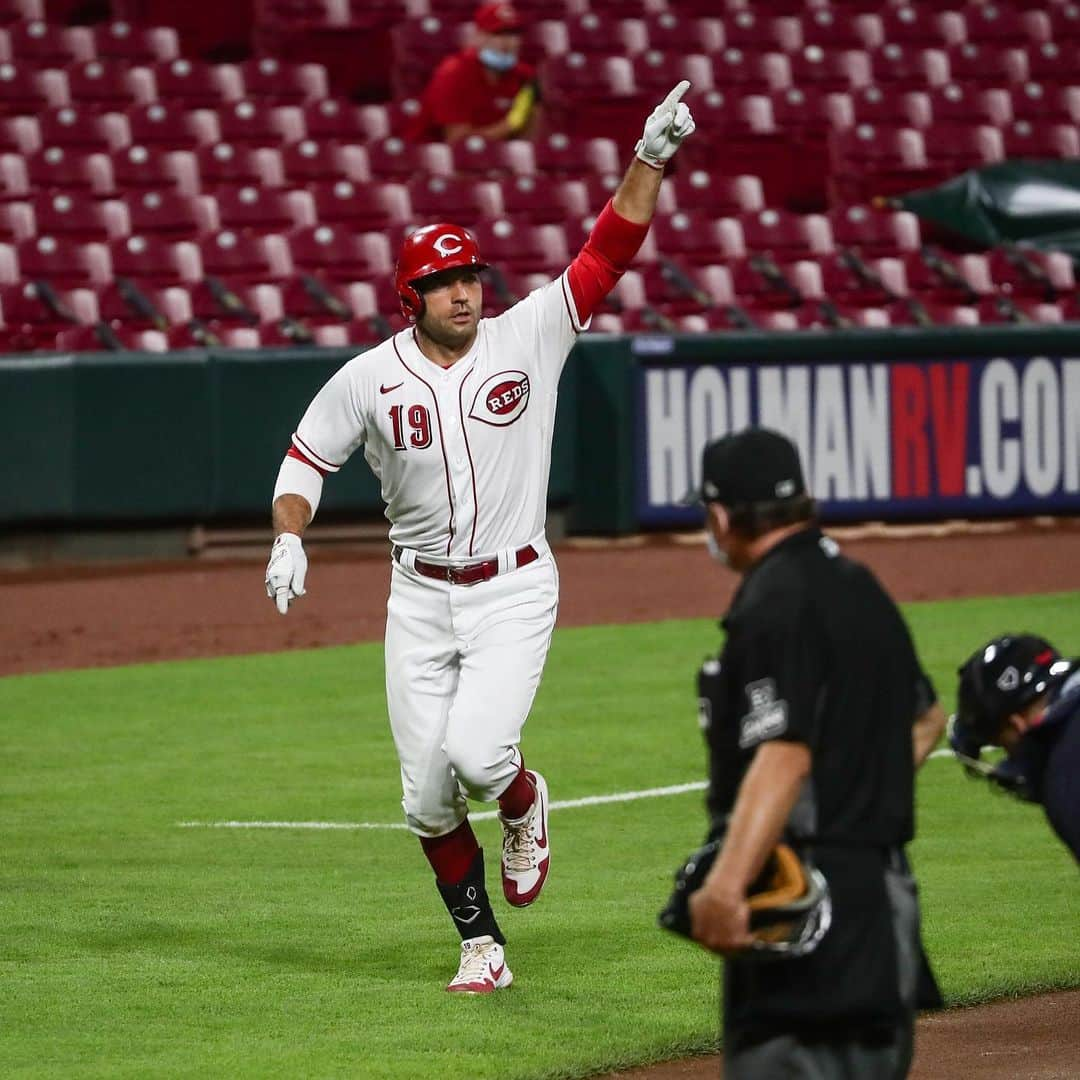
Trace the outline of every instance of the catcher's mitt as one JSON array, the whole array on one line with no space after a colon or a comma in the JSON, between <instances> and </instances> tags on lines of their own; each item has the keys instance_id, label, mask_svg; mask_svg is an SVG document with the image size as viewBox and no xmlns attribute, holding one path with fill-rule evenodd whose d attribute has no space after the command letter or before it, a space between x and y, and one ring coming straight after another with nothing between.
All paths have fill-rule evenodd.
<instances>
[{"instance_id":1,"label":"catcher's mitt","mask_svg":"<svg viewBox=\"0 0 1080 1080\"><path fill-rule=\"evenodd\" d=\"M771 853L762 872L748 891L747 898L750 909L750 932L755 939L749 951L763 956L796 957L807 955L817 946L831 924L832 908L827 882L819 870L802 861L790 846L780 843ZM715 840L696 850L676 872L674 889L665 908L659 913L659 925L690 939L692 934L688 903L690 895L701 886L721 847L722 841Z\"/></svg>"}]
</instances>

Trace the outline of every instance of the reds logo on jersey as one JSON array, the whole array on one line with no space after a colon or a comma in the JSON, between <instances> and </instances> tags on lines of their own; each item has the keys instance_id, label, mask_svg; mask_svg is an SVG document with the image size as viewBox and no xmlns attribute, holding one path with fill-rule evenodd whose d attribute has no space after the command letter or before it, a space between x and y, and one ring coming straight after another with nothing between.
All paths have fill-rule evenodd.
<instances>
[{"instance_id":1,"label":"reds logo on jersey","mask_svg":"<svg viewBox=\"0 0 1080 1080\"><path fill-rule=\"evenodd\" d=\"M524 372L511 370L498 373L489 377L478 389L469 412L470 417L494 426L507 426L517 420L524 412L528 403L530 392L529 376Z\"/></svg>"}]
</instances>

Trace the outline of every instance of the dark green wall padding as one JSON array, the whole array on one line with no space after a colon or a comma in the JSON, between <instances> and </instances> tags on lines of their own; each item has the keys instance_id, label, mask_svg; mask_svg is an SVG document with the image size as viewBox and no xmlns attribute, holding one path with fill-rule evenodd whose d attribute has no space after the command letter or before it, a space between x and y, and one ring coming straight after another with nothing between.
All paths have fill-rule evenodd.
<instances>
[{"instance_id":1,"label":"dark green wall padding","mask_svg":"<svg viewBox=\"0 0 1080 1080\"><path fill-rule=\"evenodd\" d=\"M353 354L349 349L199 350L168 354L109 353L56 356L0 357L0 524L11 526L50 523L73 526L125 522L210 522L227 519L267 520L276 472L302 410L324 381ZM658 337L589 335L574 348L561 381L548 502L565 509L571 532L621 533L635 530L633 463L635 371L639 355L653 362L743 364L754 360L816 362L1035 355L1070 356L1080 351L1080 324L960 328L855 330L832 333L760 333ZM325 487L323 509L367 516L382 512L378 484L359 452Z\"/></svg>"}]
</instances>

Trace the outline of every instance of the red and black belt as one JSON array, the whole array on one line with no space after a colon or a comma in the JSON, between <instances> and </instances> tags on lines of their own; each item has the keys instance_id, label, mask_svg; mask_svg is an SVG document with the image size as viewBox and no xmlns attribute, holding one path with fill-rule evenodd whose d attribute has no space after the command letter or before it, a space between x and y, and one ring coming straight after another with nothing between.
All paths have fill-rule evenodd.
<instances>
[{"instance_id":1,"label":"red and black belt","mask_svg":"<svg viewBox=\"0 0 1080 1080\"><path fill-rule=\"evenodd\" d=\"M462 564L439 564L416 558L412 567L420 575L458 585L470 585L489 580L499 573L499 558L493 558L474 563ZM527 545L513 552L513 564L507 570L517 569L534 562L540 555L532 545ZM392 549L392 556L398 563L405 565L402 558L403 550L395 545Z\"/></svg>"}]
</instances>

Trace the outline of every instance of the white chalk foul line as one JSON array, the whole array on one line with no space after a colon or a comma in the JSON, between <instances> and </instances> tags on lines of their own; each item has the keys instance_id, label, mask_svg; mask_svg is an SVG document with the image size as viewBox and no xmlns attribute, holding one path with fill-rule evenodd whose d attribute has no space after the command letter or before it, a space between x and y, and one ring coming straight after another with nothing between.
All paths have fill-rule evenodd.
<instances>
[{"instance_id":1,"label":"white chalk foul line","mask_svg":"<svg viewBox=\"0 0 1080 1080\"><path fill-rule=\"evenodd\" d=\"M177 824L183 828L277 829L336 830L403 830L407 828L404 822L389 823L300 821L295 822L279 821L225 821L209 822L185 821ZM550 802L550 810L559 810L669 796L704 790L707 785L703 780L679 785ZM497 811L486 811L469 814L471 821L497 818Z\"/></svg>"},{"instance_id":2,"label":"white chalk foul line","mask_svg":"<svg viewBox=\"0 0 1080 1080\"><path fill-rule=\"evenodd\" d=\"M386 823L309 821L245 821L233 820L212 822L186 821L177 823L180 828L311 830L341 831L370 830L405 830L408 826L403 822ZM553 810L570 809L596 805L635 801L643 799L664 797L705 790L707 784L703 780L687 783L656 788L594 796L551 802L549 808ZM489 820L497 817L497 811L470 813L470 820ZM954 757L952 751L945 747L932 752L929 757L935 759Z\"/></svg>"}]
</instances>

